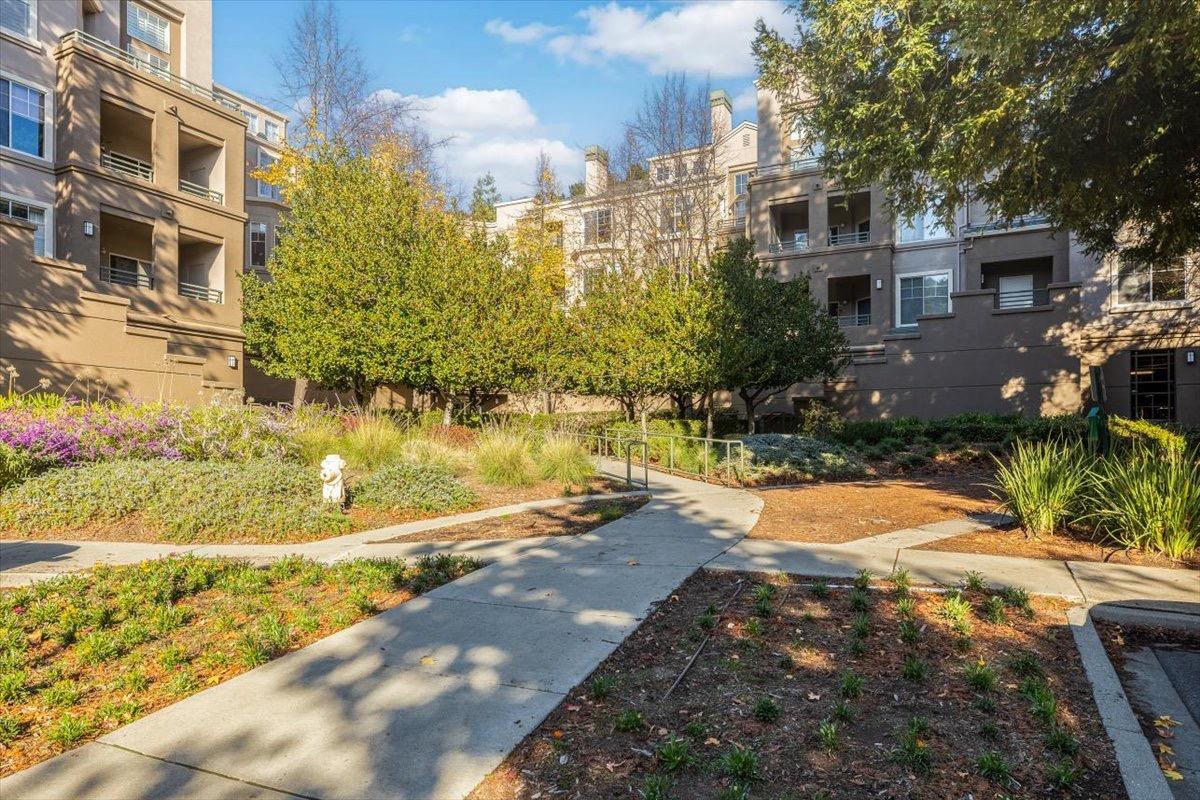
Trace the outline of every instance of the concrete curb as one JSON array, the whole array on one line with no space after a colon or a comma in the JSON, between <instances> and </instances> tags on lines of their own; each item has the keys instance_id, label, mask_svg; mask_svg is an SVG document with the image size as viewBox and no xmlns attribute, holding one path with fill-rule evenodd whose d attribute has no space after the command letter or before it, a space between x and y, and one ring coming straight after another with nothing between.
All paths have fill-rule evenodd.
<instances>
[{"instance_id":1,"label":"concrete curb","mask_svg":"<svg viewBox=\"0 0 1200 800\"><path fill-rule=\"evenodd\" d=\"M1120 772L1130 800L1173 800L1173 795L1136 718L1115 670L1093 624L1088 608L1076 607L1067 611L1067 618L1092 690L1105 730L1113 744Z\"/></svg>"}]
</instances>

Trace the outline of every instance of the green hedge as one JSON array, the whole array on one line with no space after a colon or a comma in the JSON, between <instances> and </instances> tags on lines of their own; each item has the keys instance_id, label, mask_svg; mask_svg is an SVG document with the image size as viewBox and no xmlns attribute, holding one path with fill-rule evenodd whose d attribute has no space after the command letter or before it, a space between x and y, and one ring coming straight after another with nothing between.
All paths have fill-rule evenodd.
<instances>
[{"instance_id":1,"label":"green hedge","mask_svg":"<svg viewBox=\"0 0 1200 800\"><path fill-rule=\"evenodd\" d=\"M895 440L909 446L921 438L939 442L1010 443L1018 438L1042 441L1069 436L1082 436L1086 430L1086 423L1081 417L1069 414L1046 417L1026 417L1019 415L993 415L970 413L933 420L923 420L913 417L889 419L845 421L836 435L837 440L846 444L876 445L885 440Z\"/></svg>"},{"instance_id":2,"label":"green hedge","mask_svg":"<svg viewBox=\"0 0 1200 800\"><path fill-rule=\"evenodd\" d=\"M0 443L0 491L10 486L18 484L31 477L38 471L38 464L29 454L22 450L15 449L4 443Z\"/></svg>"}]
</instances>

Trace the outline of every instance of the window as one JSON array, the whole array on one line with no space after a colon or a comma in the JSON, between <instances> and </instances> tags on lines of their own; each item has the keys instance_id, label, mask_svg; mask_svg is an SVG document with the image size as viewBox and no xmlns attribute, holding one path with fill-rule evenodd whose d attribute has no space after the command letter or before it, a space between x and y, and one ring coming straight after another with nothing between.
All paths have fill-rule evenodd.
<instances>
[{"instance_id":1,"label":"window","mask_svg":"<svg viewBox=\"0 0 1200 800\"><path fill-rule=\"evenodd\" d=\"M170 79L170 64L168 60L150 52L136 47L130 47L129 51L139 63L139 66L160 77L166 79Z\"/></svg>"},{"instance_id":2,"label":"window","mask_svg":"<svg viewBox=\"0 0 1200 800\"><path fill-rule=\"evenodd\" d=\"M261 198L267 198L277 201L281 201L281 193L279 187L259 179L257 182L257 196ZM258 168L268 167L274 164L278 159L260 150L258 156Z\"/></svg>"},{"instance_id":3,"label":"window","mask_svg":"<svg viewBox=\"0 0 1200 800\"><path fill-rule=\"evenodd\" d=\"M737 199L734 204L734 217L740 219L745 218L747 211L747 201L744 199Z\"/></svg>"},{"instance_id":4,"label":"window","mask_svg":"<svg viewBox=\"0 0 1200 800\"><path fill-rule=\"evenodd\" d=\"M45 97L43 93L14 81L0 79L0 145L39 157L45 157Z\"/></svg>"},{"instance_id":5,"label":"window","mask_svg":"<svg viewBox=\"0 0 1200 800\"><path fill-rule=\"evenodd\" d=\"M1170 349L1138 350L1130 352L1130 376L1131 410L1133 418L1167 422L1175 421L1175 394L1174 351Z\"/></svg>"},{"instance_id":6,"label":"window","mask_svg":"<svg viewBox=\"0 0 1200 800\"><path fill-rule=\"evenodd\" d=\"M264 134L267 139L274 142L279 142L279 124L268 120L264 122Z\"/></svg>"},{"instance_id":7,"label":"window","mask_svg":"<svg viewBox=\"0 0 1200 800\"><path fill-rule=\"evenodd\" d=\"M917 317L924 315L949 313L950 307L951 274L947 271L913 276L898 276L898 326L909 326L917 324Z\"/></svg>"},{"instance_id":8,"label":"window","mask_svg":"<svg viewBox=\"0 0 1200 800\"><path fill-rule=\"evenodd\" d=\"M952 237L952 233L931 210L927 210L909 219L896 219L896 240L901 243L917 242Z\"/></svg>"},{"instance_id":9,"label":"window","mask_svg":"<svg viewBox=\"0 0 1200 800\"><path fill-rule=\"evenodd\" d=\"M265 268L267 261L267 225L263 223L257 223L251 222L249 226L250 234L250 266Z\"/></svg>"},{"instance_id":10,"label":"window","mask_svg":"<svg viewBox=\"0 0 1200 800\"><path fill-rule=\"evenodd\" d=\"M686 201L681 197L675 197L672 201L664 202L661 213L661 228L665 233L674 234L679 232L684 228L685 221Z\"/></svg>"},{"instance_id":11,"label":"window","mask_svg":"<svg viewBox=\"0 0 1200 800\"><path fill-rule=\"evenodd\" d=\"M0 0L0 28L28 39L37 40L37 7L36 0Z\"/></svg>"},{"instance_id":12,"label":"window","mask_svg":"<svg viewBox=\"0 0 1200 800\"><path fill-rule=\"evenodd\" d=\"M606 208L584 212L584 241L585 245L608 243L611 239L611 211Z\"/></svg>"},{"instance_id":13,"label":"window","mask_svg":"<svg viewBox=\"0 0 1200 800\"><path fill-rule=\"evenodd\" d=\"M129 36L138 40L162 52L170 53L169 23L166 19L135 4L130 3L127 7L127 26Z\"/></svg>"},{"instance_id":14,"label":"window","mask_svg":"<svg viewBox=\"0 0 1200 800\"><path fill-rule=\"evenodd\" d=\"M735 186L735 196L739 197L747 193L748 185L748 181L750 176L750 172L742 172L744 173L739 173L734 176Z\"/></svg>"},{"instance_id":15,"label":"window","mask_svg":"<svg viewBox=\"0 0 1200 800\"><path fill-rule=\"evenodd\" d=\"M0 198L0 214L13 218L23 220L35 225L36 229L34 235L34 253L38 255L50 255L47 237L47 208L7 199Z\"/></svg>"},{"instance_id":16,"label":"window","mask_svg":"<svg viewBox=\"0 0 1200 800\"><path fill-rule=\"evenodd\" d=\"M248 133L253 134L258 134L258 115L252 112L243 110L242 112L247 121L247 125Z\"/></svg>"},{"instance_id":17,"label":"window","mask_svg":"<svg viewBox=\"0 0 1200 800\"><path fill-rule=\"evenodd\" d=\"M1170 263L1153 265L1137 263L1123 263L1117 268L1116 289L1118 304L1129 304L1180 301L1185 299L1186 291L1186 280L1185 275L1190 260L1185 258Z\"/></svg>"}]
</instances>

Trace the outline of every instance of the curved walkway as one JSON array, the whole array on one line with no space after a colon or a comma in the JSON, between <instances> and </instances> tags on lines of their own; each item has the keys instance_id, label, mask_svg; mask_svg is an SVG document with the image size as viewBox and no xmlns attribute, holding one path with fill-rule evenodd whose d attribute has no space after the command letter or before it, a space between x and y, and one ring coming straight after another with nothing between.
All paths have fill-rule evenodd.
<instances>
[{"instance_id":1,"label":"curved walkway","mask_svg":"<svg viewBox=\"0 0 1200 800\"><path fill-rule=\"evenodd\" d=\"M2 798L287 797L446 800L463 797L671 592L698 567L792 572L829 577L848 576L865 567L881 575L905 565L917 581L950 582L972 568L1004 583L1089 600L1196 602L1200 595L1198 572L910 550L913 545L995 523L997 519L955 520L838 545L816 545L745 539L762 509L753 493L652 474L653 500L640 510L584 535L498 543L459 543L498 560L468 576L148 716L88 745L0 781ZM278 556L282 549L332 560L362 553L408 555L449 548L443 544L370 543L384 537L374 531L306 545L219 547L192 549L207 554Z\"/></svg>"}]
</instances>

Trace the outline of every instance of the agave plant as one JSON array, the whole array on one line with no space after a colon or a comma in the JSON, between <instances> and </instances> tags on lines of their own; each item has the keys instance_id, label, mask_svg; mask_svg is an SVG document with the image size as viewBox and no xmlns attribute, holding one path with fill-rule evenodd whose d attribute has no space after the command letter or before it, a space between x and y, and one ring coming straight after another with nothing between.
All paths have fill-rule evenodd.
<instances>
[{"instance_id":1,"label":"agave plant","mask_svg":"<svg viewBox=\"0 0 1200 800\"><path fill-rule=\"evenodd\" d=\"M1079 514L1082 495L1091 480L1092 467L1082 447L1073 442L1031 442L1018 440L1007 462L997 458L997 492L1003 507L1013 514L1028 533L1035 536L1052 533Z\"/></svg>"}]
</instances>

